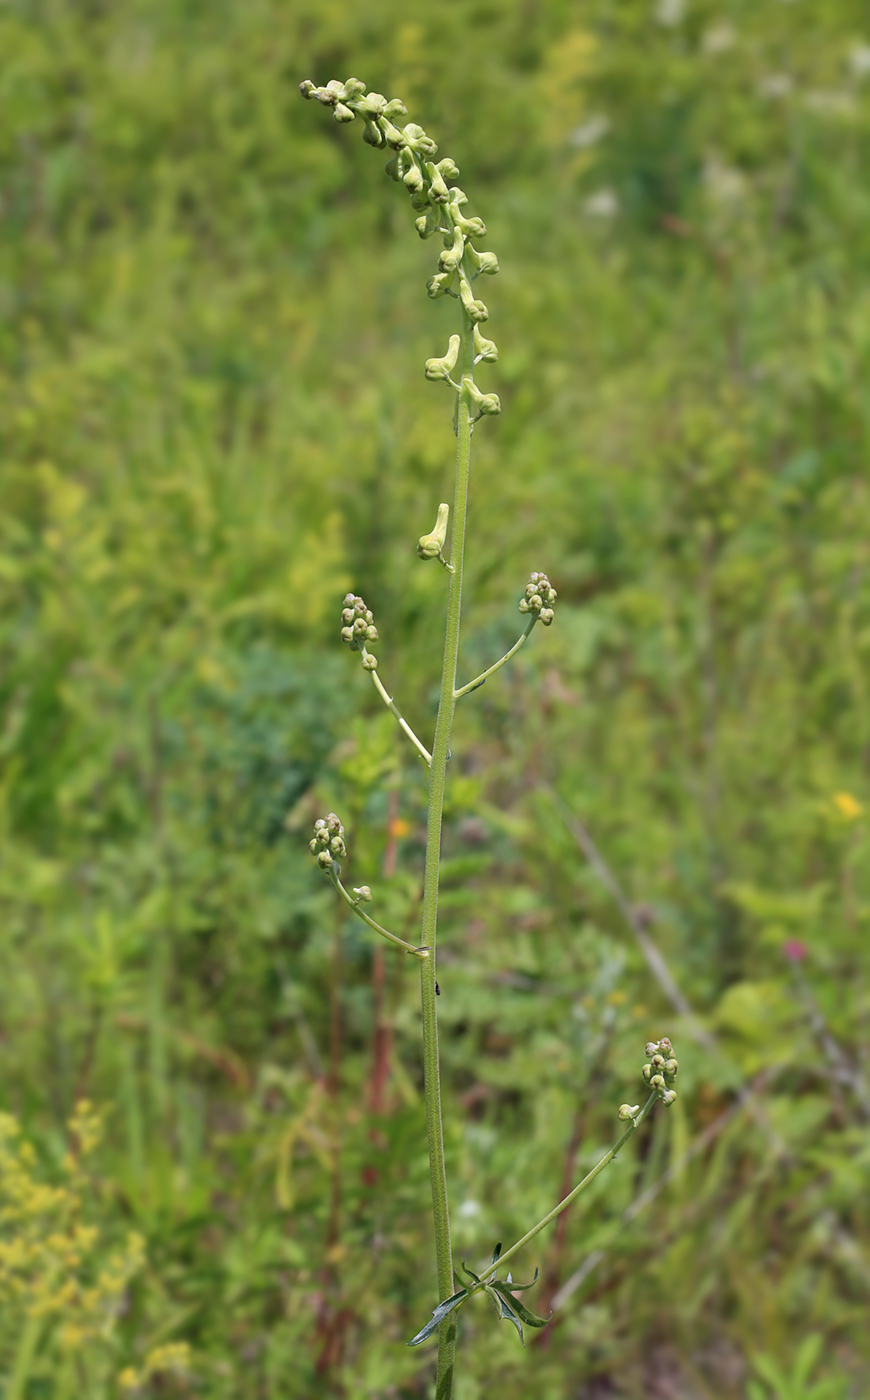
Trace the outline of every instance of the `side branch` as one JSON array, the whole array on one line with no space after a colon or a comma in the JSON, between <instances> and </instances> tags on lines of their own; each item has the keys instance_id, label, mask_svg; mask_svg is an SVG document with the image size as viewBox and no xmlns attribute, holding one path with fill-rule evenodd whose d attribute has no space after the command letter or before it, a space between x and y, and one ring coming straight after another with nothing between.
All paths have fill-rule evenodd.
<instances>
[{"instance_id":1,"label":"side branch","mask_svg":"<svg viewBox=\"0 0 870 1400\"><path fill-rule=\"evenodd\" d=\"M509 661L525 642L539 618L535 615L530 620L525 630L511 649L495 663L473 680L461 688L454 691L454 698L458 698L471 692L483 685L487 679Z\"/></svg>"},{"instance_id":2,"label":"side branch","mask_svg":"<svg viewBox=\"0 0 870 1400\"><path fill-rule=\"evenodd\" d=\"M432 756L419 739L403 717L392 699L388 694L375 669L369 671L376 689L387 707L397 720L400 726L430 768L432 763ZM360 644L360 648L364 661L368 654L364 646Z\"/></svg>"},{"instance_id":3,"label":"side branch","mask_svg":"<svg viewBox=\"0 0 870 1400\"><path fill-rule=\"evenodd\" d=\"M341 896L358 917L372 929L386 939L406 952L414 955L421 960L428 958L429 950L425 948L416 947L383 928L360 908L359 904L344 887L333 865L329 870L330 879Z\"/></svg>"},{"instance_id":4,"label":"side branch","mask_svg":"<svg viewBox=\"0 0 870 1400\"><path fill-rule=\"evenodd\" d=\"M618 1154L621 1149L647 1116L658 1097L658 1093L652 1093L640 1111L632 1118L628 1127L613 1147L561 1202L519 1240L508 1249L500 1254L498 1259L485 1269L480 1276L480 1283L484 1282L551 1222L557 1218Z\"/></svg>"}]
</instances>

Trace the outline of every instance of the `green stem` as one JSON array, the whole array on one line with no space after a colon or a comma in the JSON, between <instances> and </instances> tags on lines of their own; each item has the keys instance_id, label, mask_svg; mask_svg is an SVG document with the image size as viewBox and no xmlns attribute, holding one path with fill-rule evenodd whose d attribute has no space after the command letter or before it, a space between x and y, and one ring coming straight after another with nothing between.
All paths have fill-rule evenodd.
<instances>
[{"instance_id":1,"label":"green stem","mask_svg":"<svg viewBox=\"0 0 870 1400\"><path fill-rule=\"evenodd\" d=\"M418 948L386 930L364 912L343 885L333 866L328 873L335 887L343 899L362 921L375 931L395 945L401 948L406 952L416 956L422 961L428 960L428 950L424 948Z\"/></svg>"},{"instance_id":2,"label":"green stem","mask_svg":"<svg viewBox=\"0 0 870 1400\"><path fill-rule=\"evenodd\" d=\"M507 1250L500 1254L499 1258L481 1273L480 1282L484 1281L517 1253L533 1238L562 1213L617 1155L623 1146L634 1133L649 1113L659 1095L653 1093L612 1148L561 1202L519 1240Z\"/></svg>"},{"instance_id":3,"label":"green stem","mask_svg":"<svg viewBox=\"0 0 870 1400\"><path fill-rule=\"evenodd\" d=\"M43 1318L29 1315L19 1336L12 1369L4 1394L5 1400L20 1400L24 1397L31 1366L43 1328Z\"/></svg>"},{"instance_id":4,"label":"green stem","mask_svg":"<svg viewBox=\"0 0 870 1400\"><path fill-rule=\"evenodd\" d=\"M404 719L383 685L376 671L370 672L374 685L387 707L397 720L400 726L429 766L431 767L432 757L428 751ZM360 646L363 658L368 654L364 646Z\"/></svg>"},{"instance_id":5,"label":"green stem","mask_svg":"<svg viewBox=\"0 0 870 1400\"><path fill-rule=\"evenodd\" d=\"M537 616L532 616L525 630L511 649L495 663L473 680L459 689L454 691L454 695L457 699L481 686L488 678L510 660L524 643L530 634L535 624L538 620Z\"/></svg>"},{"instance_id":6,"label":"green stem","mask_svg":"<svg viewBox=\"0 0 870 1400\"><path fill-rule=\"evenodd\" d=\"M439 1301L447 1299L454 1290L453 1268L443 1136L436 1000L436 943L441 839L446 770L456 701L455 692L458 656L471 441L470 395L462 391L457 406L457 457L450 559L454 570L449 576L444 660L430 774L421 942L432 953L421 965L421 984L424 1080ZM452 1393L456 1330L455 1318L449 1316L439 1330L436 1400L450 1400ZM463 311L461 357L462 381L473 372L473 325Z\"/></svg>"}]
</instances>

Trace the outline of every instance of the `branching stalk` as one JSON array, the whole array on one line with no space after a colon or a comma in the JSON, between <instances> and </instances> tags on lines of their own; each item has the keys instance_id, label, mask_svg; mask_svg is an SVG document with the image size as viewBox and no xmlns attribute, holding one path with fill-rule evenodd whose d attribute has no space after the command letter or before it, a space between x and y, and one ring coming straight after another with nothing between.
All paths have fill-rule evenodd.
<instances>
[{"instance_id":1,"label":"branching stalk","mask_svg":"<svg viewBox=\"0 0 870 1400\"><path fill-rule=\"evenodd\" d=\"M330 877L337 891L357 916L373 930L392 943L406 952L414 955L422 961L428 960L429 950L425 948L418 948L390 932L381 926L366 913L343 885L334 865L329 871Z\"/></svg>"},{"instance_id":2,"label":"branching stalk","mask_svg":"<svg viewBox=\"0 0 870 1400\"><path fill-rule=\"evenodd\" d=\"M456 699L470 693L484 684L487 679L509 661L523 645L531 633L538 619L534 615L530 620L526 628L512 648L494 664L488 668L472 681L455 691L454 695Z\"/></svg>"},{"instance_id":3,"label":"branching stalk","mask_svg":"<svg viewBox=\"0 0 870 1400\"><path fill-rule=\"evenodd\" d=\"M482 1271L479 1277L482 1283L513 1257L532 1239L569 1207L582 1191L588 1187L608 1164L616 1158L621 1149L648 1115L659 1096L653 1092L643 1106L630 1122L629 1126L611 1149L606 1153L589 1173L572 1190L562 1201L513 1245L501 1253L495 1262Z\"/></svg>"},{"instance_id":4,"label":"branching stalk","mask_svg":"<svg viewBox=\"0 0 870 1400\"><path fill-rule=\"evenodd\" d=\"M420 755L431 768L432 756L422 743L403 717L392 699L388 694L375 669L370 672L375 687L387 707L397 720L401 728L411 741ZM363 660L368 654L364 646L359 647L363 655Z\"/></svg>"}]
</instances>

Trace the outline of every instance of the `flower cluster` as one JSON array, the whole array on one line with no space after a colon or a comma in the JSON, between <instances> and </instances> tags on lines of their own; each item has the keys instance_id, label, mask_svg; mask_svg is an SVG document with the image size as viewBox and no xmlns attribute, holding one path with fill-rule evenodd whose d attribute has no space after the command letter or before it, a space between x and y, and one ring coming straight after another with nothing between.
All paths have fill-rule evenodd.
<instances>
[{"instance_id":1,"label":"flower cluster","mask_svg":"<svg viewBox=\"0 0 870 1400\"><path fill-rule=\"evenodd\" d=\"M443 238L443 249L438 258L438 270L427 282L427 293L433 300L449 294L461 301L467 319L475 327L475 360L496 361L498 353L494 342L483 340L478 344L477 327L490 315L484 302L473 294L472 285L480 275L494 275L500 270L494 252L478 250L470 240L486 236L486 226L478 216L466 217L467 195L457 186L446 183L459 176L459 169L449 156L434 164L438 146L416 122L397 128L392 119L407 113L400 99L388 100L380 93L367 93L362 81L351 77L343 83L333 79L323 88L306 79L299 87L303 97L331 108L336 122L352 122L358 114L364 121L363 140L377 148L388 148L394 153L386 166L387 173L406 188L417 217L415 227L423 240L439 233ZM446 356L426 361L426 378L447 380L458 390L450 377L457 360L459 337L452 337ZM469 375L467 382L478 417L500 413L498 395L480 393Z\"/></svg>"},{"instance_id":2,"label":"flower cluster","mask_svg":"<svg viewBox=\"0 0 870 1400\"><path fill-rule=\"evenodd\" d=\"M331 813L325 818L319 818L314 825L314 836L309 844L310 852L316 857L319 867L326 871L332 868L336 859L344 857L347 853L344 838L344 829L336 813Z\"/></svg>"},{"instance_id":3,"label":"flower cluster","mask_svg":"<svg viewBox=\"0 0 870 1400\"><path fill-rule=\"evenodd\" d=\"M154 1348L148 1352L142 1365L138 1370L132 1367L125 1368L118 1377L118 1384L123 1392L141 1393L152 1378L164 1378L169 1375L182 1375L190 1369L190 1347L185 1343L168 1343Z\"/></svg>"},{"instance_id":4,"label":"flower cluster","mask_svg":"<svg viewBox=\"0 0 870 1400\"><path fill-rule=\"evenodd\" d=\"M519 604L519 611L524 614L532 614L546 626L550 626L554 618L554 605L557 595L546 574L532 571L523 597Z\"/></svg>"},{"instance_id":5,"label":"flower cluster","mask_svg":"<svg viewBox=\"0 0 870 1400\"><path fill-rule=\"evenodd\" d=\"M376 658L366 651L366 643L372 643L378 640L378 632L374 622L373 614L360 596L349 593L344 598L341 617L342 622L341 635L342 639L353 651L360 650L363 654L363 666L369 670L374 670L378 667Z\"/></svg>"},{"instance_id":6,"label":"flower cluster","mask_svg":"<svg viewBox=\"0 0 870 1400\"><path fill-rule=\"evenodd\" d=\"M650 1041L646 1044L645 1051L648 1063L644 1065L642 1073L644 1081L650 1088L657 1092L662 1103L667 1106L673 1103L677 1096L676 1090L672 1087L678 1071L678 1062L674 1054L672 1043L666 1036L657 1042Z\"/></svg>"},{"instance_id":7,"label":"flower cluster","mask_svg":"<svg viewBox=\"0 0 870 1400\"><path fill-rule=\"evenodd\" d=\"M85 1164L99 1142L101 1125L98 1113L83 1099L68 1124L71 1149L61 1163L60 1178L52 1185L42 1180L34 1147L22 1138L18 1122L7 1114L0 1115L0 1302L7 1317L19 1312L54 1323L58 1342L65 1352L79 1352L95 1341L111 1338L130 1280L145 1262L144 1240L131 1233L123 1244L111 1251L98 1228L86 1220L92 1192Z\"/></svg>"}]
</instances>

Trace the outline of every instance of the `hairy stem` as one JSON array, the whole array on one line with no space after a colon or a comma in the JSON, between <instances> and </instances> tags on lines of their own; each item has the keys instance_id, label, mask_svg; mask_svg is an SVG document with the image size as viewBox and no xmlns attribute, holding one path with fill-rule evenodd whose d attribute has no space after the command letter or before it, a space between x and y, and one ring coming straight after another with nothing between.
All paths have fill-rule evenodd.
<instances>
[{"instance_id":1,"label":"hairy stem","mask_svg":"<svg viewBox=\"0 0 870 1400\"><path fill-rule=\"evenodd\" d=\"M395 945L401 948L406 952L414 955L424 962L428 959L427 951L416 947L386 930L364 912L357 902L345 888L333 867L328 872L335 887L341 896L362 921L375 931Z\"/></svg>"},{"instance_id":2,"label":"hairy stem","mask_svg":"<svg viewBox=\"0 0 870 1400\"><path fill-rule=\"evenodd\" d=\"M495 663L470 682L454 692L455 698L459 698L482 686L487 679L509 661L521 647L529 636L539 618L532 616L525 630L511 649Z\"/></svg>"},{"instance_id":3,"label":"hairy stem","mask_svg":"<svg viewBox=\"0 0 870 1400\"><path fill-rule=\"evenodd\" d=\"M443 1135L436 1002L436 940L442 822L446 772L455 707L455 685L457 672L471 440L470 396L463 391L457 405L457 451L451 551L452 572L449 576L444 660L430 774L421 943L432 951L421 967L424 1080L439 1301L445 1300L454 1292L453 1267ZM435 1400L449 1400L452 1394L456 1325L451 1315L440 1328ZM473 372L473 326L463 311L461 355L462 380Z\"/></svg>"},{"instance_id":4,"label":"hairy stem","mask_svg":"<svg viewBox=\"0 0 870 1400\"><path fill-rule=\"evenodd\" d=\"M652 1093L644 1105L615 1144L583 1179L541 1220L512 1246L501 1254L497 1260L481 1272L480 1281L484 1281L517 1253L533 1238L562 1213L617 1155L623 1146L634 1133L649 1113L659 1095Z\"/></svg>"}]
</instances>

